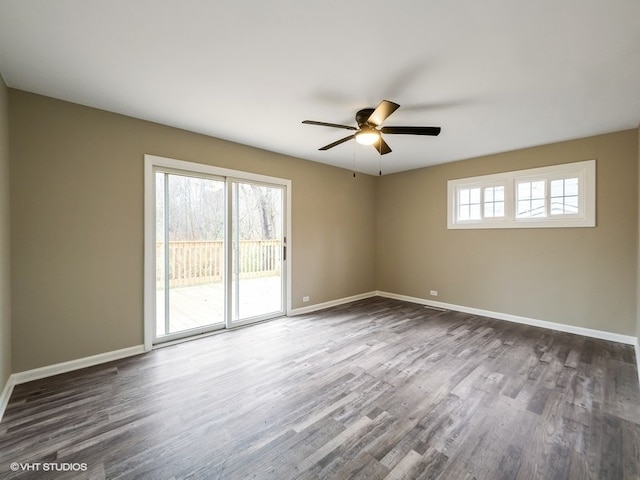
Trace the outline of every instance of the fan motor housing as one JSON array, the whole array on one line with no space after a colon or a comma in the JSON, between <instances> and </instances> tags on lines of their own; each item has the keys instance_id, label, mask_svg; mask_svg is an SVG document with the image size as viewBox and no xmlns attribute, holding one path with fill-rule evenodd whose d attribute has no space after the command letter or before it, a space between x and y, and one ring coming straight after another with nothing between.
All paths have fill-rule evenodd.
<instances>
[{"instance_id":1,"label":"fan motor housing","mask_svg":"<svg viewBox=\"0 0 640 480\"><path fill-rule=\"evenodd\" d=\"M359 110L356 114L355 118L358 125L360 127L367 124L367 121L371 115L374 111L374 109L372 108L368 108L360 110Z\"/></svg>"}]
</instances>

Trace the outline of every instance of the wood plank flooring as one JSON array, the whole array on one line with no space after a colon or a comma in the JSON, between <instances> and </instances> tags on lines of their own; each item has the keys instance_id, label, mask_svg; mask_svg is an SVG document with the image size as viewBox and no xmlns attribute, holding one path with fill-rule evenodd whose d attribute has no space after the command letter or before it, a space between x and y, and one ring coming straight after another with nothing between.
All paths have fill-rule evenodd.
<instances>
[{"instance_id":1,"label":"wood plank flooring","mask_svg":"<svg viewBox=\"0 0 640 480\"><path fill-rule=\"evenodd\" d=\"M633 347L381 298L373 298L307 315L285 318L162 349L144 355L17 386L0 425L0 478L113 479L491 479L640 479L640 399ZM86 472L11 471L10 463L87 464Z\"/></svg>"}]
</instances>

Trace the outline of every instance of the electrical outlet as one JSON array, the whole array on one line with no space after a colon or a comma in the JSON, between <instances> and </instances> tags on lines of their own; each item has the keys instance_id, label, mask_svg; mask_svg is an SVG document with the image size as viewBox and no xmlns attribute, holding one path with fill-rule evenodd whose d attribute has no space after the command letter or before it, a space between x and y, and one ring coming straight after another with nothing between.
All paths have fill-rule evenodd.
<instances>
[{"instance_id":1,"label":"electrical outlet","mask_svg":"<svg viewBox=\"0 0 640 480\"><path fill-rule=\"evenodd\" d=\"M303 302L308 302L310 299L310 297L308 296L304 296L302 299Z\"/></svg>"},{"instance_id":2,"label":"electrical outlet","mask_svg":"<svg viewBox=\"0 0 640 480\"><path fill-rule=\"evenodd\" d=\"M438 291L436 290L430 290L430 295L433 296L438 296Z\"/></svg>"}]
</instances>

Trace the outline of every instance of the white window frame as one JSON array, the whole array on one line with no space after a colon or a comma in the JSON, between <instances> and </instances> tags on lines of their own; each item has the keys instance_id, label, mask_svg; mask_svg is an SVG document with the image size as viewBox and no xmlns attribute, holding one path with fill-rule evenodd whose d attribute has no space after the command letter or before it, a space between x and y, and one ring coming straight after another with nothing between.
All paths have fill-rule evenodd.
<instances>
[{"instance_id":1,"label":"white window frame","mask_svg":"<svg viewBox=\"0 0 640 480\"><path fill-rule=\"evenodd\" d=\"M596 160L582 161L523 170L452 180L447 181L447 189L448 229L522 228L586 227L596 227ZM536 181L545 180L545 201L546 217L517 217L517 186L518 182ZM578 213L550 215L550 207L551 191L550 186L551 180L578 178ZM458 215L459 189L481 188L481 219L459 220ZM505 186L505 215L501 217L484 217L484 187Z\"/></svg>"}]
</instances>

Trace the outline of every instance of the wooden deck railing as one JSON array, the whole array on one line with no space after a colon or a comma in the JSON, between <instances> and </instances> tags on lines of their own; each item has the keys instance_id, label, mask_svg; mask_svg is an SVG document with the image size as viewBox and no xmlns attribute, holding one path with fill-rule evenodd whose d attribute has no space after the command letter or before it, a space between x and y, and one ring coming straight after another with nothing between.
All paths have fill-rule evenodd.
<instances>
[{"instance_id":1,"label":"wooden deck railing","mask_svg":"<svg viewBox=\"0 0 640 480\"><path fill-rule=\"evenodd\" d=\"M169 259L168 270L170 287L193 286L221 282L224 271L223 254L223 242L191 241L175 241L169 243ZM239 261L240 279L271 276L280 274L281 242L277 240L247 240L239 242ZM163 283L164 260L163 255L164 245L161 241L156 246L156 259L157 287L162 289Z\"/></svg>"}]
</instances>

